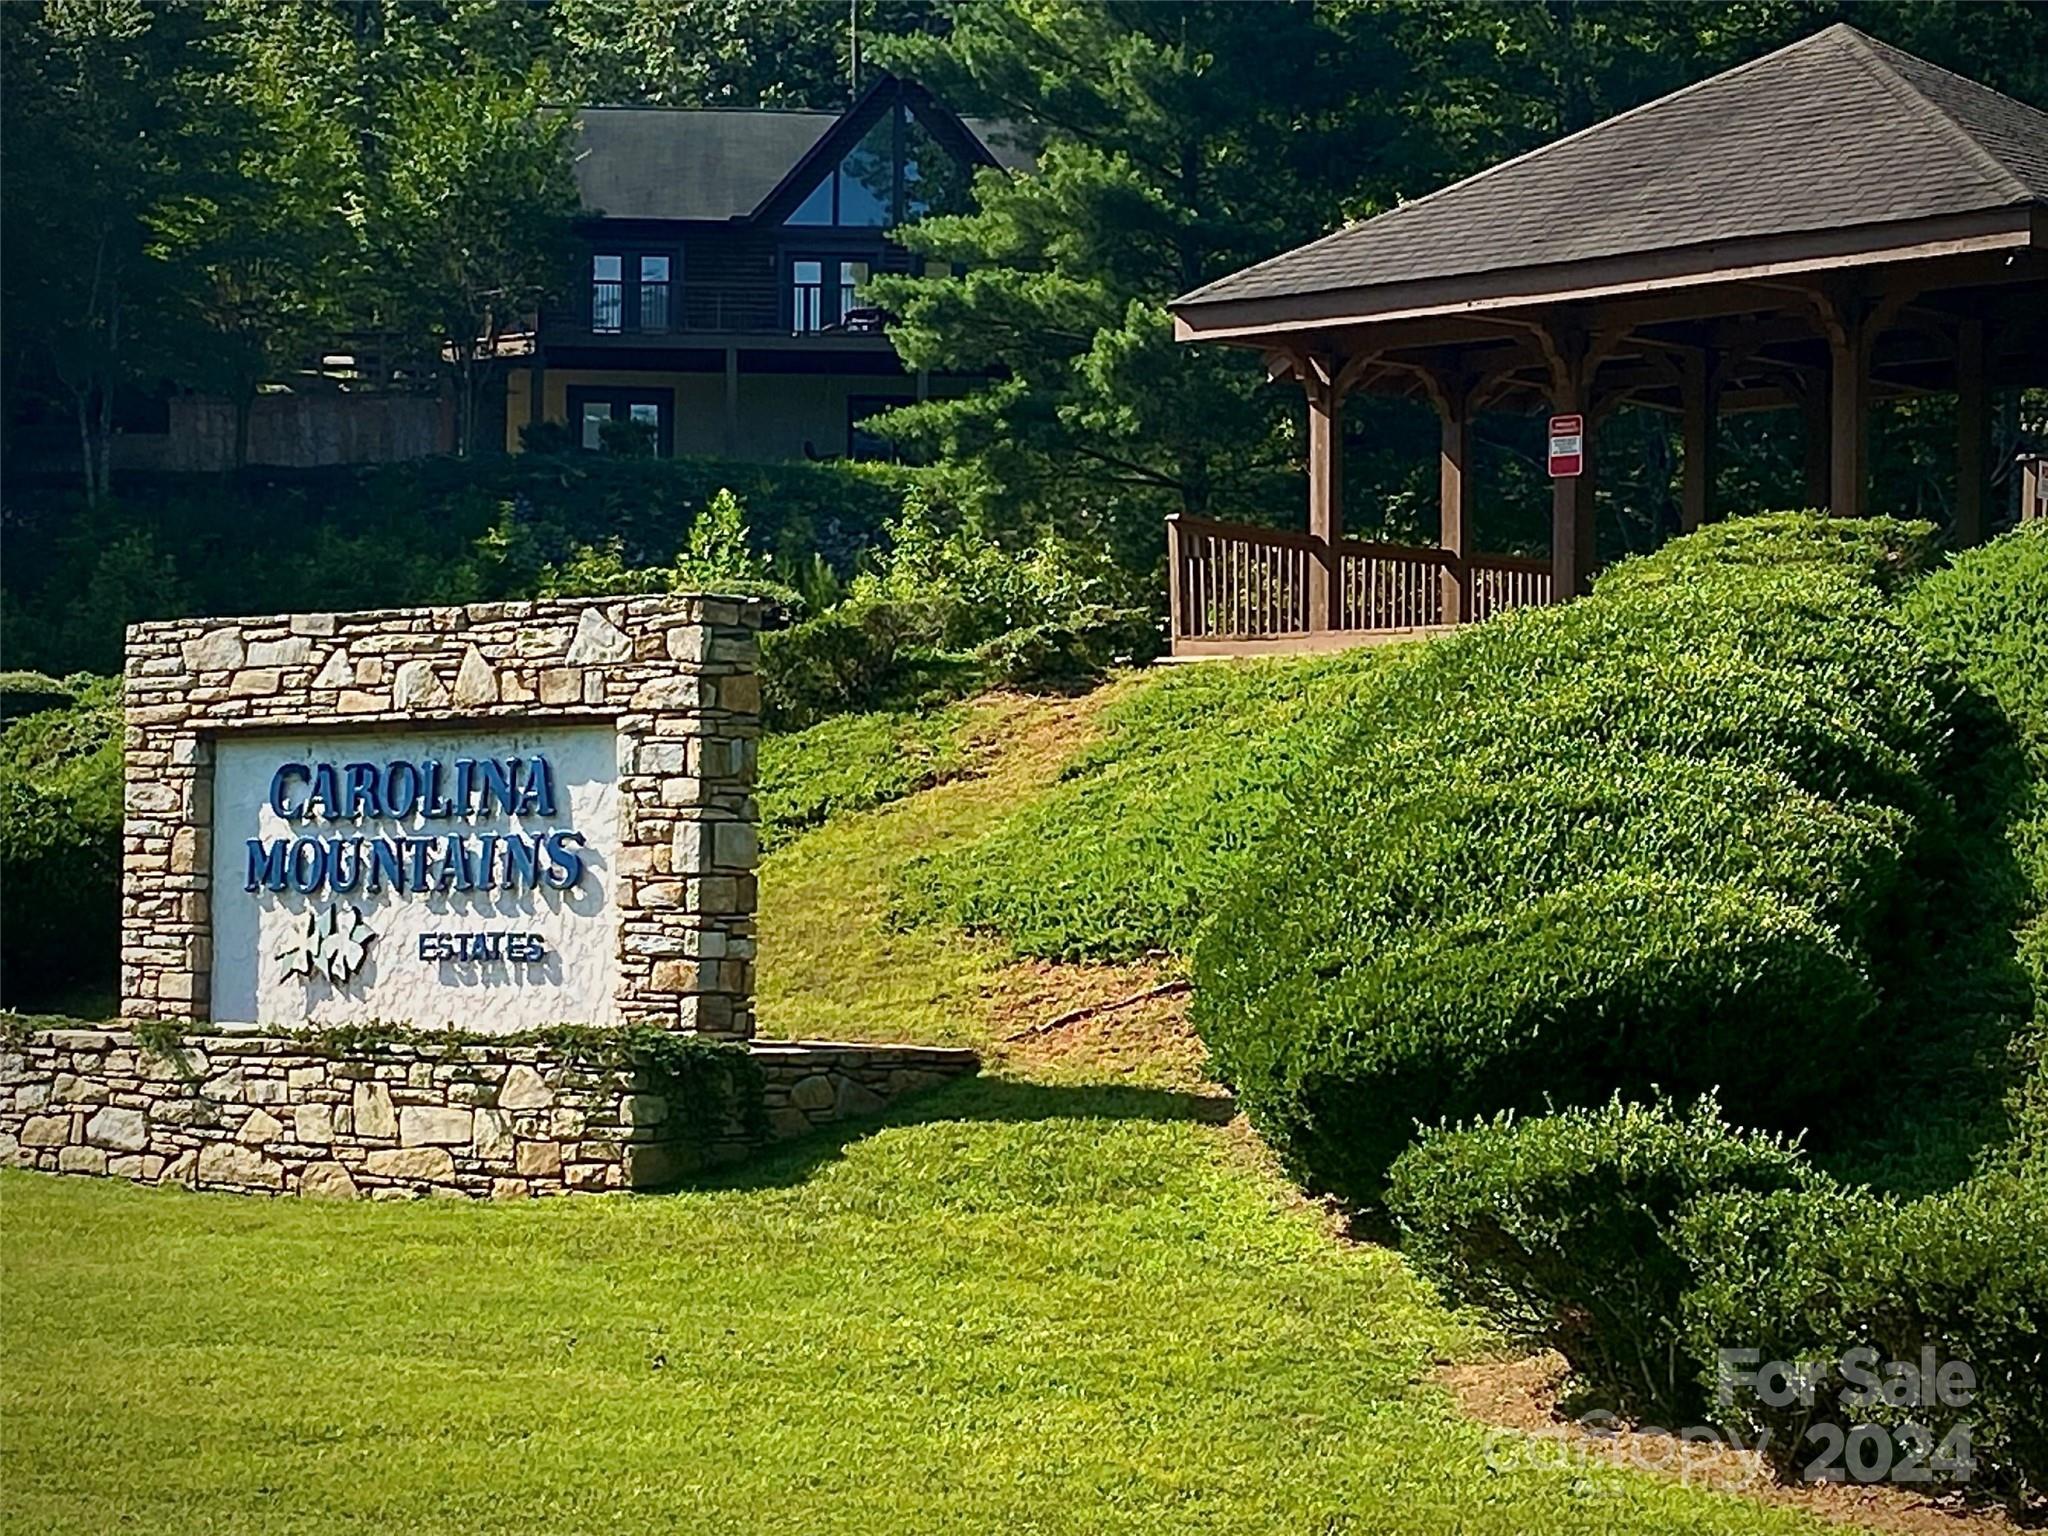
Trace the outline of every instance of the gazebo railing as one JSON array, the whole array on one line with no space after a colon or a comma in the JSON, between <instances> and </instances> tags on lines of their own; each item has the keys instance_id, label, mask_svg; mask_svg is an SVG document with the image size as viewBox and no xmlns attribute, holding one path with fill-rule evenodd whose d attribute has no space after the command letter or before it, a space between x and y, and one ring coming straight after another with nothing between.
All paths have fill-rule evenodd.
<instances>
[{"instance_id":1,"label":"gazebo railing","mask_svg":"<svg viewBox=\"0 0 2048 1536\"><path fill-rule=\"evenodd\" d=\"M1456 573L1457 557L1442 549L1344 540L1337 542L1339 603L1331 627L1344 631L1398 630L1437 627L1445 623L1445 577Z\"/></svg>"},{"instance_id":2,"label":"gazebo railing","mask_svg":"<svg viewBox=\"0 0 2048 1536\"><path fill-rule=\"evenodd\" d=\"M1480 554L1470 559L1471 618L1476 622L1517 607L1548 605L1552 599L1553 568L1550 561L1543 558Z\"/></svg>"},{"instance_id":3,"label":"gazebo railing","mask_svg":"<svg viewBox=\"0 0 2048 1536\"><path fill-rule=\"evenodd\" d=\"M1322 575L1317 540L1308 534L1219 523L1187 516L1169 517L1171 608L1174 638L1206 639L1243 638L1308 632L1311 582Z\"/></svg>"},{"instance_id":4,"label":"gazebo railing","mask_svg":"<svg viewBox=\"0 0 2048 1536\"><path fill-rule=\"evenodd\" d=\"M1319 540L1307 533L1217 522L1183 514L1168 518L1170 603L1173 640L1208 646L1240 642L1313 642L1313 636L1364 637L1444 627L1455 609L1451 600L1461 576L1467 584L1469 616L1477 620L1516 607L1548 603L1552 586L1548 560L1480 554L1465 561L1446 549L1346 540L1336 543L1334 574L1326 567ZM1319 601L1318 583L1328 583L1327 597Z\"/></svg>"}]
</instances>

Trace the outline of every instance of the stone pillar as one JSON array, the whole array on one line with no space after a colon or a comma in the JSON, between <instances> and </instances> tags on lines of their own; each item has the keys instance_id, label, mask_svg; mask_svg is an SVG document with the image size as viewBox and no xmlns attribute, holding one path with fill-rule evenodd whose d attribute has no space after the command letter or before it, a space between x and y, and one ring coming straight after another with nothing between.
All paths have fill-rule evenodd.
<instances>
[{"instance_id":1,"label":"stone pillar","mask_svg":"<svg viewBox=\"0 0 2048 1536\"><path fill-rule=\"evenodd\" d=\"M752 788L759 728L758 602L709 596L648 596L148 623L130 627L126 667L127 767L121 969L123 1017L294 1025L304 1020L223 1013L210 991L217 902L230 896L262 902L252 928L272 948L281 885L215 858L219 841L257 842L263 793L238 791L234 807L216 807L214 783L224 752L248 761L248 745L362 729L385 737L385 756L405 756L393 737L463 734L502 739L510 731L609 729L619 821L568 829L616 841L597 910L616 918L616 950L603 973L584 950L579 998L623 1022L737 1037L751 1035L757 842ZM371 931L392 958L350 986L307 977L301 1006L375 1007L379 974L437 961L403 947L421 909L393 905L428 886L392 876L381 910L400 924ZM384 1023L456 1024L485 1033L508 1031L508 992L469 987L431 994L432 1019L372 1015ZM406 824L357 810L301 823L318 838L406 836ZM504 835L503 811L467 823L450 810L418 836ZM358 865L357 884L335 883L322 900L336 911L369 895ZM448 920L445 929L505 928L510 916ZM462 847L462 880L481 851L473 839ZM257 1004L275 1010L277 998L257 988ZM216 830L216 810L235 822Z\"/></svg>"}]
</instances>

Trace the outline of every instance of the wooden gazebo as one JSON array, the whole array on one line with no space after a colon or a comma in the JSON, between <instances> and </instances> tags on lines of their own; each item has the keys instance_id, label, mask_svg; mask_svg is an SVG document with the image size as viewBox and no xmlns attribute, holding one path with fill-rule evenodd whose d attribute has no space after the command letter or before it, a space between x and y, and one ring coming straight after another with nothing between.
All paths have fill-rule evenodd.
<instances>
[{"instance_id":1,"label":"wooden gazebo","mask_svg":"<svg viewBox=\"0 0 2048 1536\"><path fill-rule=\"evenodd\" d=\"M1592 427L1625 402L1682 417L1683 526L1711 518L1715 424L1720 413L1797 406L1805 415L1808 500L1844 516L1865 511L1868 407L1874 399L1949 390L1959 398L1953 537L1967 544L1984 529L1987 389L2048 383L2048 115L1841 25L1189 293L1172 305L1180 340L1259 348L1275 377L1298 380L1309 403L1309 520L1305 534L1180 517L1169 520L1174 652L1199 655L1321 648L1424 631L1584 591L1594 565ZM1341 509L1343 402L1354 392L1427 397L1441 421L1441 547L1409 548L1346 540ZM1585 472L1554 481L1552 552L1548 561L1486 556L1472 546L1471 418L1479 409L1579 414L1587 421Z\"/></svg>"}]
</instances>

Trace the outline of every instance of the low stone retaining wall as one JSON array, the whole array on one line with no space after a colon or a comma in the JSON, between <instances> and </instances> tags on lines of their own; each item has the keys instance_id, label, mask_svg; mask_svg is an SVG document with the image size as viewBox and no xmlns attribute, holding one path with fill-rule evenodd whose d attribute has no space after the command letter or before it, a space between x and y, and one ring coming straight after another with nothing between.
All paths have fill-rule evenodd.
<instances>
[{"instance_id":1,"label":"low stone retaining wall","mask_svg":"<svg viewBox=\"0 0 2048 1536\"><path fill-rule=\"evenodd\" d=\"M428 1195L499 1199L655 1187L706 1164L736 1160L760 1145L879 1110L902 1095L979 1069L974 1052L926 1047L763 1042L747 1049L754 1068L715 1082L758 1079L759 1114L717 1089L721 1123L704 1126L705 1088L637 1069L594 1068L554 1045L404 1042L342 1052L273 1036L193 1035L160 1055L123 1029L42 1029L0 1048L0 1163L39 1170L303 1197L402 1199Z\"/></svg>"}]
</instances>

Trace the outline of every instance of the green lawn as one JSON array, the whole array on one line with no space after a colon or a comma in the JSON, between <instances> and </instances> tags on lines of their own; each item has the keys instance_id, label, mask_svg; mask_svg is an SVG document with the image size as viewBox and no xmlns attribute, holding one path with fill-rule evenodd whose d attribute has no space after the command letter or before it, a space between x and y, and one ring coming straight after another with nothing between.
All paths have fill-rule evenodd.
<instances>
[{"instance_id":1,"label":"green lawn","mask_svg":"<svg viewBox=\"0 0 2048 1536\"><path fill-rule=\"evenodd\" d=\"M848 1531L1755 1531L1805 1528L1794 1518L1637 1476L1487 1471L1484 1432L1417 1379L1456 1334L1386 1250L1340 1244L1212 1118L1213 1101L1157 1091L1044 1086L994 1079L952 1086L910 1110L917 1117L847 1143L801 1146L729 1185L662 1197L483 1207L456 1204L315 1206L11 1174L0 1180L5 1229L0 1428L9 1531Z\"/></svg>"},{"instance_id":2,"label":"green lawn","mask_svg":"<svg viewBox=\"0 0 2048 1536\"><path fill-rule=\"evenodd\" d=\"M1075 1071L1012 1058L1001 1074L948 1086L846 1139L797 1144L723 1181L671 1195L522 1204L310 1205L19 1174L0 1175L0 1530L12 1532L851 1532L1720 1532L1818 1530L1806 1517L1636 1474L1564 1469L1489 1471L1487 1428L1459 1417L1429 1368L1476 1346L1382 1247L1347 1244L1281 1180L1214 1094L1077 1081ZM1092 724L1086 703L982 707L976 728L1006 738L990 772L799 838L764 866L763 1018L773 1031L985 1040L1009 971L993 948L890 927L885 887L907 857L961 838L1046 785Z\"/></svg>"}]
</instances>

